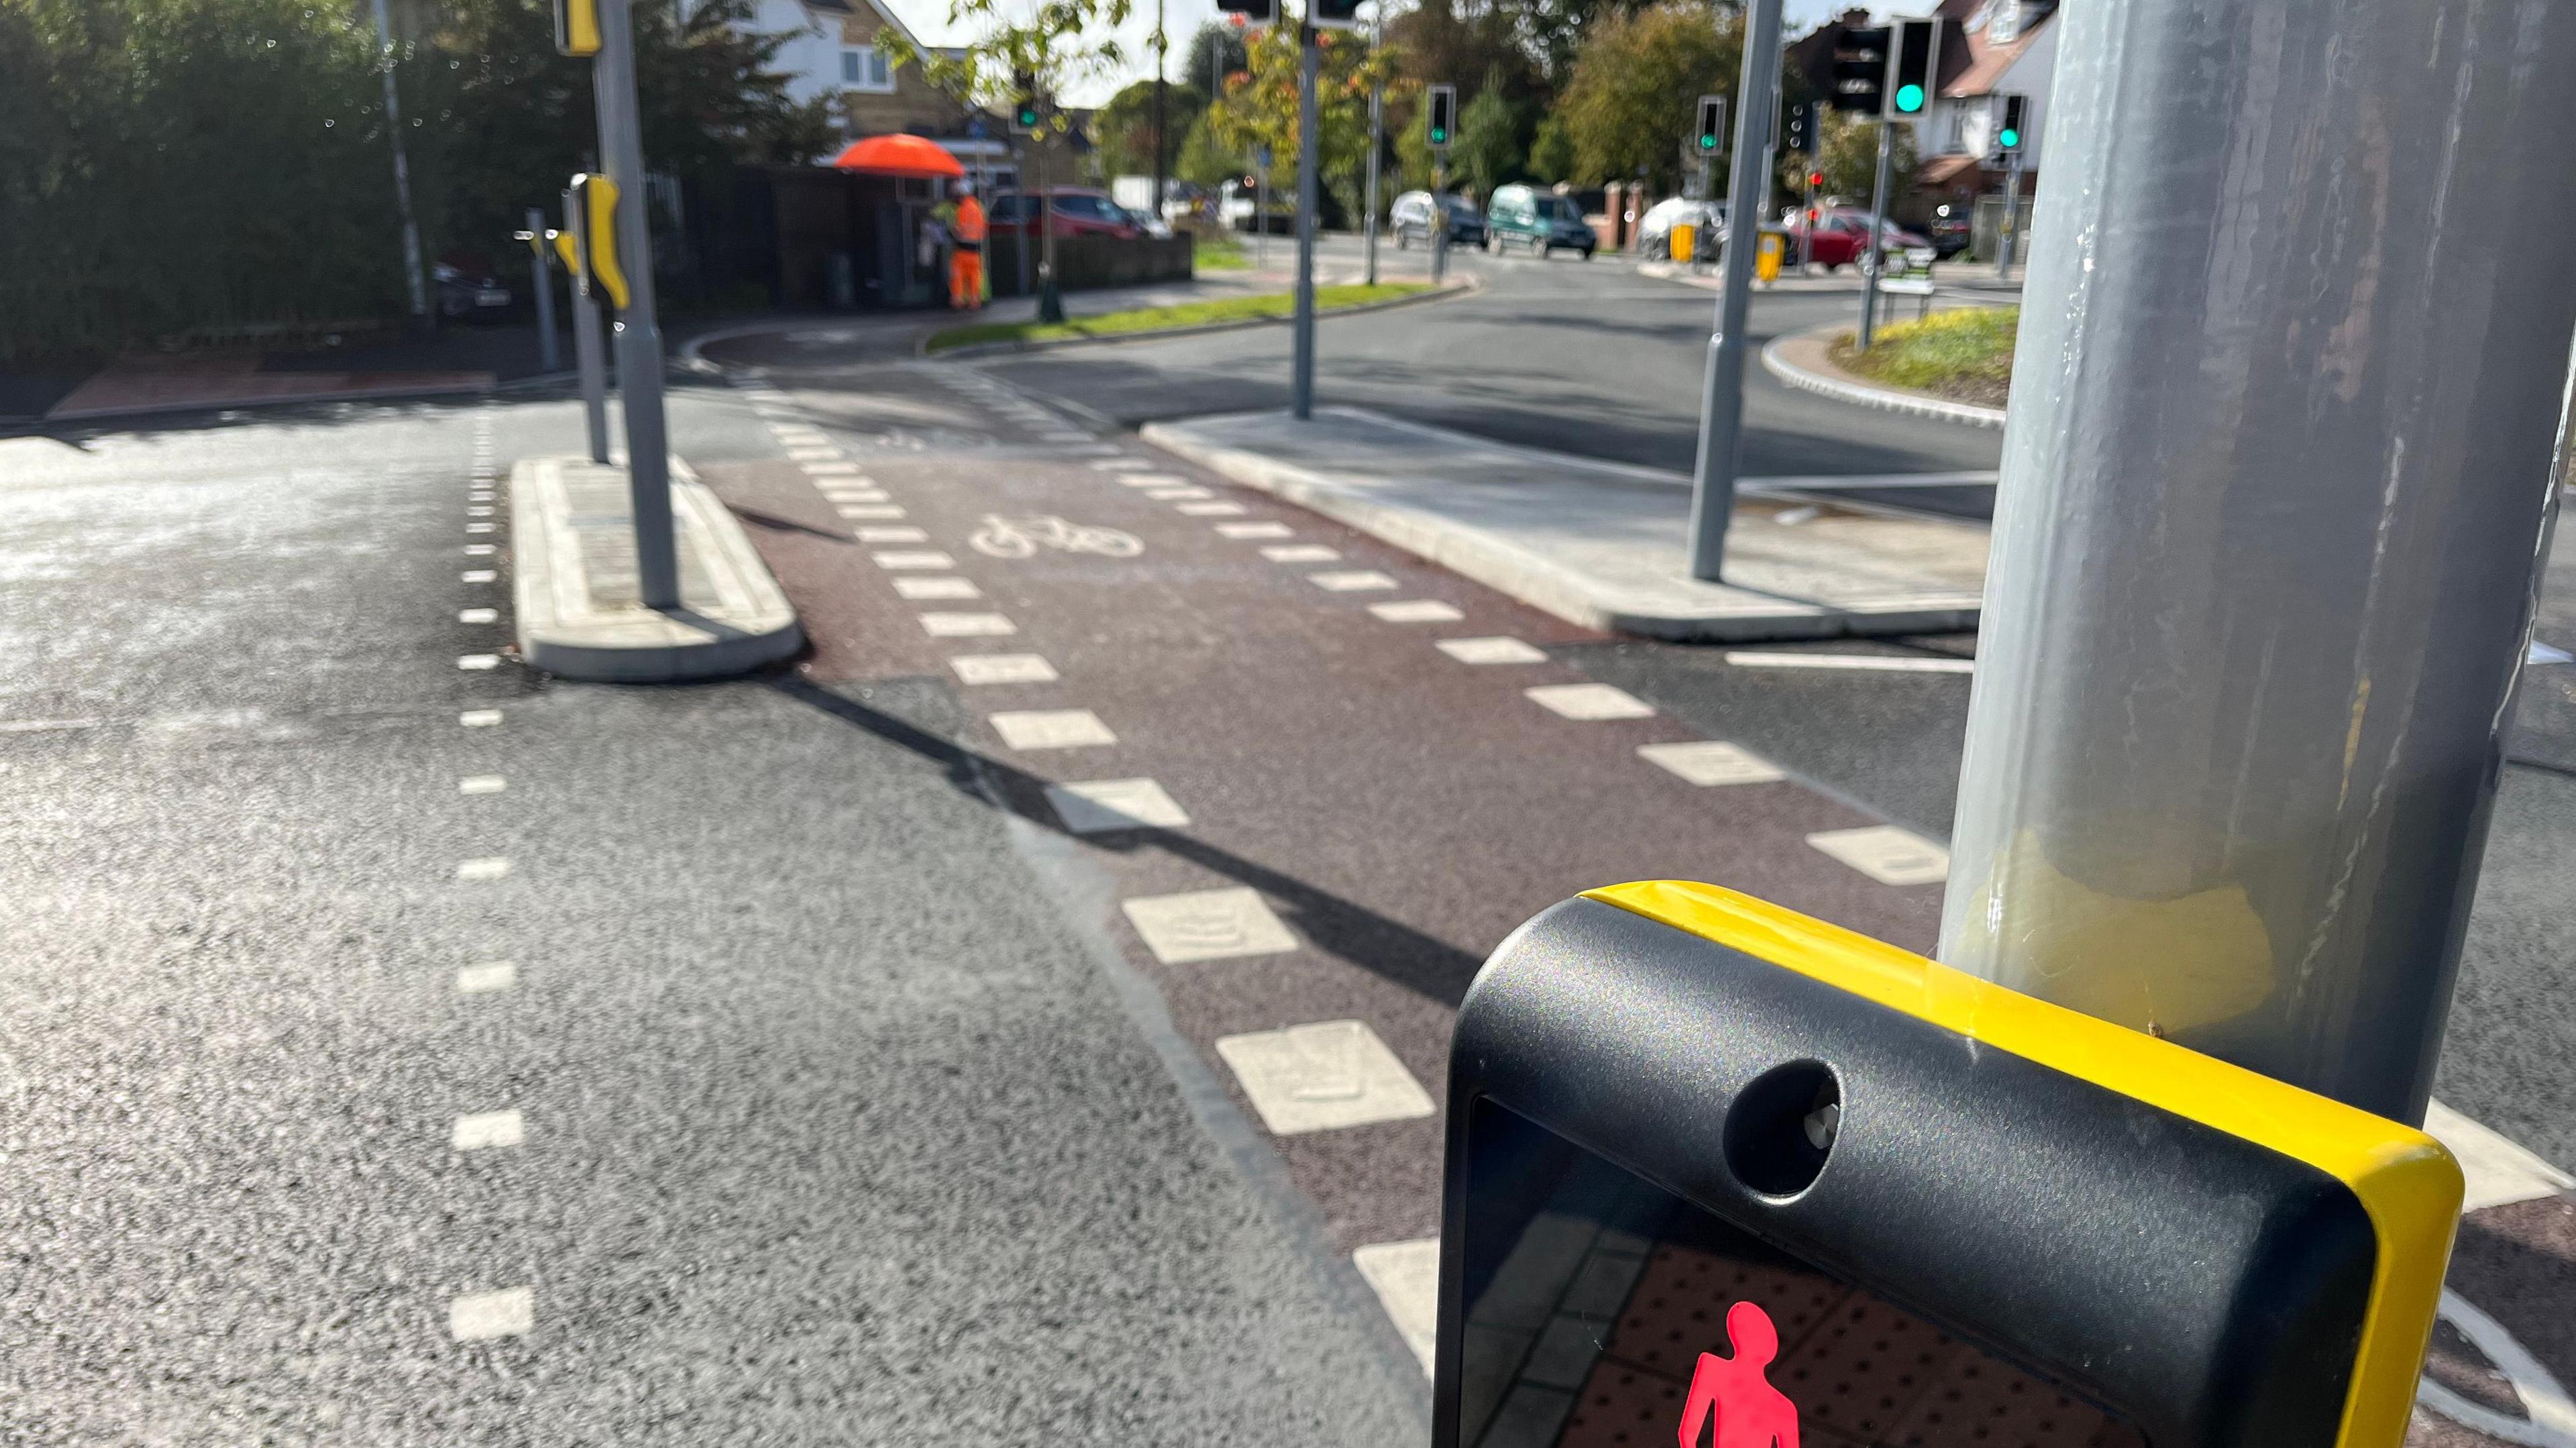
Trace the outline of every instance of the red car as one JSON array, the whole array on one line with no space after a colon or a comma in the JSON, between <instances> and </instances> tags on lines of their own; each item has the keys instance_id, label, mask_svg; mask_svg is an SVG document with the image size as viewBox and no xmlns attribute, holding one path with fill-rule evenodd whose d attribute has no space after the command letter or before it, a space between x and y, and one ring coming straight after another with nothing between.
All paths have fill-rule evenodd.
<instances>
[{"instance_id":1,"label":"red car","mask_svg":"<svg viewBox=\"0 0 2576 1448\"><path fill-rule=\"evenodd\" d=\"M1802 240L1811 248L1803 254L1813 264L1831 270L1855 263L1864 251L1871 226L1868 212L1844 208L1826 211L1810 232L1807 212L1794 213L1784 228L1788 233L1789 259L1792 263L1799 257ZM1930 247L1932 242L1889 221L1882 233L1889 248Z\"/></svg>"},{"instance_id":2,"label":"red car","mask_svg":"<svg viewBox=\"0 0 2576 1448\"><path fill-rule=\"evenodd\" d=\"M1035 231L1040 195L1044 195L1051 233L1059 238L1087 235L1104 235L1131 240L1144 234L1134 215L1116 204L1106 193L1086 188L1048 187L1041 193L1007 193L995 196L988 209L988 224L990 231L1012 234Z\"/></svg>"}]
</instances>

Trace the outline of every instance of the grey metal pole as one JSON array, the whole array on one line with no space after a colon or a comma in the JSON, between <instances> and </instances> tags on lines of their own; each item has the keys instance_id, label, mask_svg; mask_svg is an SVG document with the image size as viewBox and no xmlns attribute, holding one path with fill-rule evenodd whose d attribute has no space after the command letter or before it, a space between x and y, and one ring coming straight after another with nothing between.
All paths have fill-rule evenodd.
<instances>
[{"instance_id":1,"label":"grey metal pole","mask_svg":"<svg viewBox=\"0 0 2576 1448\"><path fill-rule=\"evenodd\" d=\"M1014 146L1015 180L1019 189L1018 219L1019 225L1014 238L1019 296L1034 295L1033 268L1033 222L1030 205L1034 195L1033 162L1026 148Z\"/></svg>"},{"instance_id":2,"label":"grey metal pole","mask_svg":"<svg viewBox=\"0 0 2576 1448\"><path fill-rule=\"evenodd\" d=\"M608 174L617 186L617 256L630 296L615 325L621 410L626 435L640 602L650 609L675 608L680 601L667 463L668 453L663 400L663 361L655 307L653 267L633 55L632 0L607 0L598 9L602 40L593 71L602 151Z\"/></svg>"},{"instance_id":3,"label":"grey metal pole","mask_svg":"<svg viewBox=\"0 0 2576 1448\"><path fill-rule=\"evenodd\" d=\"M1435 150L1433 186L1431 195L1432 207L1430 249L1430 278L1436 286L1444 281L1450 238L1450 224L1445 199L1445 148Z\"/></svg>"},{"instance_id":4,"label":"grey metal pole","mask_svg":"<svg viewBox=\"0 0 2576 1448\"><path fill-rule=\"evenodd\" d=\"M1378 282L1378 259L1380 158L1383 146L1383 90L1381 81L1372 80L1369 102L1369 139L1365 167L1364 200L1364 282L1373 288ZM1371 58L1373 63L1382 49L1385 0L1379 0L1373 11Z\"/></svg>"},{"instance_id":5,"label":"grey metal pole","mask_svg":"<svg viewBox=\"0 0 2576 1448\"><path fill-rule=\"evenodd\" d=\"M1267 244L1267 211L1268 177L1271 161L1266 149L1259 158L1256 173L1255 204L1252 220L1255 239L1255 270L1266 268Z\"/></svg>"},{"instance_id":6,"label":"grey metal pole","mask_svg":"<svg viewBox=\"0 0 2576 1448\"><path fill-rule=\"evenodd\" d=\"M1864 294L1857 339L1857 346L1864 351L1873 344L1879 295L1878 287L1883 263L1885 222L1884 217L1885 199L1890 180L1893 122L1882 118L1878 123L1878 138L1871 218L1871 234L1862 255Z\"/></svg>"},{"instance_id":7,"label":"grey metal pole","mask_svg":"<svg viewBox=\"0 0 2576 1448\"><path fill-rule=\"evenodd\" d=\"M1297 248L1292 349L1292 412L1299 421L1312 416L1315 366L1315 303L1314 262L1319 163L1317 88L1320 50L1312 23L1300 24L1299 153L1297 173Z\"/></svg>"},{"instance_id":8,"label":"grey metal pole","mask_svg":"<svg viewBox=\"0 0 2576 1448\"><path fill-rule=\"evenodd\" d=\"M1743 239L1742 217L1756 217L1749 245L1726 244L1721 255L1723 281L1707 356L1690 519L1690 568L1693 578L1712 582L1720 579L1726 538L1731 520L1740 447L1747 318L1754 264L1759 245L1758 207L1765 188L1757 173L1768 136L1758 119L1773 110L1780 59L1781 0L1751 0L1746 9L1746 31L1731 160L1728 209L1731 236Z\"/></svg>"},{"instance_id":9,"label":"grey metal pole","mask_svg":"<svg viewBox=\"0 0 2576 1448\"><path fill-rule=\"evenodd\" d=\"M1153 99L1153 122L1155 157L1154 181L1152 194L1154 219L1158 222L1164 221L1167 158L1166 129L1168 43L1165 31L1165 0L1156 0L1154 35L1157 69Z\"/></svg>"},{"instance_id":10,"label":"grey metal pole","mask_svg":"<svg viewBox=\"0 0 2576 1448\"><path fill-rule=\"evenodd\" d=\"M430 319L421 246L408 176L407 151L403 135L387 0L373 0L373 18L379 41L379 57L385 111L392 152L396 196L404 259L404 273L410 308L415 327L426 327Z\"/></svg>"},{"instance_id":11,"label":"grey metal pole","mask_svg":"<svg viewBox=\"0 0 2576 1448\"><path fill-rule=\"evenodd\" d=\"M2481 0L2412 8L2360 0L2100 0L2065 8L2049 132L2056 187L2031 255L1967 743L1940 953L1953 966L2405 1121L2421 1120L2439 1047L2553 510L2553 474L2565 466L2576 289L2554 285L2576 217L2576 130L2564 122L2564 77L2576 70L2576 6Z\"/></svg>"},{"instance_id":12,"label":"grey metal pole","mask_svg":"<svg viewBox=\"0 0 2576 1448\"><path fill-rule=\"evenodd\" d=\"M2017 147L2007 154L2007 179L2000 237L1998 243L1998 279L2008 281L2015 261L2021 167L2021 150Z\"/></svg>"},{"instance_id":13,"label":"grey metal pole","mask_svg":"<svg viewBox=\"0 0 2576 1448\"><path fill-rule=\"evenodd\" d=\"M525 214L532 256L532 274L537 328L539 336L541 371L551 374L560 369L559 348L554 319L547 232L544 213L541 208L530 207Z\"/></svg>"},{"instance_id":14,"label":"grey metal pole","mask_svg":"<svg viewBox=\"0 0 2576 1448\"><path fill-rule=\"evenodd\" d=\"M571 289L575 360L585 415L589 457L594 464L606 465L609 460L604 349L600 335L600 309L585 280L577 277ZM569 188L560 194L568 231L579 234L580 226L576 219L577 196Z\"/></svg>"}]
</instances>

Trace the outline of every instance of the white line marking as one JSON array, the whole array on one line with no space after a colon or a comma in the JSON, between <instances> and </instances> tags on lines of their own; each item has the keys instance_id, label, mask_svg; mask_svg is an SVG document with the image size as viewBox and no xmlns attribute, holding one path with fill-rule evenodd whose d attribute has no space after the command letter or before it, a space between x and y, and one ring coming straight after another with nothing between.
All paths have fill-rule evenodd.
<instances>
[{"instance_id":1,"label":"white line marking","mask_svg":"<svg viewBox=\"0 0 2576 1448\"><path fill-rule=\"evenodd\" d=\"M1117 737L1091 710L1083 709L1038 711L1005 711L988 716L989 722L1008 748L1019 751L1112 745Z\"/></svg>"},{"instance_id":2,"label":"white line marking","mask_svg":"<svg viewBox=\"0 0 2576 1448\"><path fill-rule=\"evenodd\" d=\"M1435 645L1441 652L1462 663L1473 665L1507 665L1545 662L1548 657L1543 651L1519 639L1505 636L1439 640Z\"/></svg>"},{"instance_id":3,"label":"white line marking","mask_svg":"<svg viewBox=\"0 0 2576 1448\"><path fill-rule=\"evenodd\" d=\"M1624 691L1604 683L1539 686L1523 690L1525 696L1562 717L1583 721L1599 721L1651 717L1655 711L1651 706Z\"/></svg>"},{"instance_id":4,"label":"white line marking","mask_svg":"<svg viewBox=\"0 0 2576 1448\"><path fill-rule=\"evenodd\" d=\"M1974 660L1964 659L1813 653L1783 653L1731 650L1724 657L1727 664L1746 667L1971 674L1974 669Z\"/></svg>"},{"instance_id":5,"label":"white line marking","mask_svg":"<svg viewBox=\"0 0 2576 1448\"><path fill-rule=\"evenodd\" d=\"M451 1138L451 1148L459 1152L498 1147L517 1147L524 1143L524 1123L521 1111L510 1109L499 1111L459 1116L454 1122Z\"/></svg>"},{"instance_id":6,"label":"white line marking","mask_svg":"<svg viewBox=\"0 0 2576 1448\"><path fill-rule=\"evenodd\" d=\"M1013 635L1017 632L1015 624L1005 616L997 613L952 613L936 612L919 615L919 620L926 632L932 637L965 637Z\"/></svg>"},{"instance_id":7,"label":"white line marking","mask_svg":"<svg viewBox=\"0 0 2576 1448\"><path fill-rule=\"evenodd\" d=\"M900 576L892 580L896 591L903 599L921 601L980 599L983 595L971 580L961 577L930 577Z\"/></svg>"},{"instance_id":8,"label":"white line marking","mask_svg":"<svg viewBox=\"0 0 2576 1448\"><path fill-rule=\"evenodd\" d=\"M1175 505L1175 511L1183 516L1198 517L1234 517L1244 515L1248 510L1240 503L1224 500L1183 501Z\"/></svg>"},{"instance_id":9,"label":"white line marking","mask_svg":"<svg viewBox=\"0 0 2576 1448\"><path fill-rule=\"evenodd\" d=\"M461 656L457 662L458 669L472 671L485 671L497 668L500 662L499 655L486 653Z\"/></svg>"},{"instance_id":10,"label":"white line marking","mask_svg":"<svg viewBox=\"0 0 2576 1448\"><path fill-rule=\"evenodd\" d=\"M463 551L467 556L490 556L497 552L496 545L488 544L469 544L464 546Z\"/></svg>"},{"instance_id":11,"label":"white line marking","mask_svg":"<svg viewBox=\"0 0 2576 1448\"><path fill-rule=\"evenodd\" d=\"M460 967L456 977L456 988L459 993L468 995L491 993L513 989L517 983L517 968L513 962L499 961Z\"/></svg>"},{"instance_id":12,"label":"white line marking","mask_svg":"<svg viewBox=\"0 0 2576 1448\"><path fill-rule=\"evenodd\" d=\"M874 509L892 501L883 491L853 495L853 500L841 503L834 511L844 518L860 518L876 516Z\"/></svg>"},{"instance_id":13,"label":"white line marking","mask_svg":"<svg viewBox=\"0 0 2576 1448\"><path fill-rule=\"evenodd\" d=\"M858 541L870 543L919 543L928 541L928 534L917 526L884 526L880 527L862 527L854 530Z\"/></svg>"},{"instance_id":14,"label":"white line marking","mask_svg":"<svg viewBox=\"0 0 2576 1448\"><path fill-rule=\"evenodd\" d=\"M1184 486L1163 487L1146 490L1144 496L1155 501L1177 501L1209 498L1214 496L1211 490L1201 486L1183 485Z\"/></svg>"},{"instance_id":15,"label":"white line marking","mask_svg":"<svg viewBox=\"0 0 2576 1448\"><path fill-rule=\"evenodd\" d=\"M873 561L881 568L889 570L943 569L956 567L956 559L944 551L928 550L912 551L880 551L872 554Z\"/></svg>"},{"instance_id":16,"label":"white line marking","mask_svg":"<svg viewBox=\"0 0 2576 1448\"><path fill-rule=\"evenodd\" d=\"M1946 879L1949 860L1947 851L1895 826L1870 826L1808 834L1806 843L1881 883L1898 887L1935 883Z\"/></svg>"},{"instance_id":17,"label":"white line marking","mask_svg":"<svg viewBox=\"0 0 2576 1448\"><path fill-rule=\"evenodd\" d=\"M1178 829L1191 823L1184 809L1152 778L1132 778L1049 785L1044 792L1068 830L1081 834L1149 827Z\"/></svg>"},{"instance_id":18,"label":"white line marking","mask_svg":"<svg viewBox=\"0 0 2576 1448\"><path fill-rule=\"evenodd\" d=\"M1398 582L1390 575L1374 570L1349 570L1310 574L1306 576L1315 586L1333 592L1349 592L1394 589Z\"/></svg>"},{"instance_id":19,"label":"white line marking","mask_svg":"<svg viewBox=\"0 0 2576 1448\"><path fill-rule=\"evenodd\" d=\"M1265 559L1276 563L1293 564L1321 563L1338 561L1342 555L1334 548L1317 544L1294 544L1262 547L1259 551Z\"/></svg>"},{"instance_id":20,"label":"white line marking","mask_svg":"<svg viewBox=\"0 0 2576 1448\"><path fill-rule=\"evenodd\" d=\"M2455 1156L2467 1180L2463 1213L2576 1190L2576 1178L2477 1121L2435 1099L2428 1107L2424 1128Z\"/></svg>"},{"instance_id":21,"label":"white line marking","mask_svg":"<svg viewBox=\"0 0 2576 1448\"><path fill-rule=\"evenodd\" d=\"M1365 1245L1355 1250L1352 1262L1377 1296L1393 1325L1420 1361L1427 1377L1434 1372L1439 1256L1439 1238L1429 1238Z\"/></svg>"},{"instance_id":22,"label":"white line marking","mask_svg":"<svg viewBox=\"0 0 2576 1448\"><path fill-rule=\"evenodd\" d=\"M460 575L461 582L472 584L487 584L497 581L497 571L488 569L464 570Z\"/></svg>"},{"instance_id":23,"label":"white line marking","mask_svg":"<svg viewBox=\"0 0 2576 1448\"><path fill-rule=\"evenodd\" d=\"M1283 1136L1433 1116L1436 1109L1425 1090L1367 1024L1357 1020L1343 1020L1219 1038L1214 1044L1217 1053L1233 1071L1263 1124L1275 1135Z\"/></svg>"},{"instance_id":24,"label":"white line marking","mask_svg":"<svg viewBox=\"0 0 2576 1448\"><path fill-rule=\"evenodd\" d=\"M455 1298L450 1304L449 1322L452 1338L458 1342L472 1342L527 1334L533 1328L533 1291L527 1286Z\"/></svg>"},{"instance_id":25,"label":"white line marking","mask_svg":"<svg viewBox=\"0 0 2576 1448\"><path fill-rule=\"evenodd\" d=\"M2535 640L2530 643L2527 653L2527 663L2534 665L2550 665L2576 662L2576 654Z\"/></svg>"},{"instance_id":26,"label":"white line marking","mask_svg":"<svg viewBox=\"0 0 2576 1448\"><path fill-rule=\"evenodd\" d=\"M1293 536L1293 531L1285 522L1259 521L1220 523L1214 526L1219 535L1229 539L1242 540L1269 538L1284 538Z\"/></svg>"},{"instance_id":27,"label":"white line marking","mask_svg":"<svg viewBox=\"0 0 2576 1448\"><path fill-rule=\"evenodd\" d=\"M821 462L838 460L843 456L838 448L812 448L793 448L788 450L788 458L793 461L802 462Z\"/></svg>"},{"instance_id":28,"label":"white line marking","mask_svg":"<svg viewBox=\"0 0 2576 1448\"><path fill-rule=\"evenodd\" d=\"M857 475L862 471L861 464L854 461L818 461L804 462L803 471L814 476Z\"/></svg>"},{"instance_id":29,"label":"white line marking","mask_svg":"<svg viewBox=\"0 0 2576 1448\"><path fill-rule=\"evenodd\" d=\"M1053 682L1060 676L1046 658L1035 654L996 654L952 657L948 662L965 685Z\"/></svg>"},{"instance_id":30,"label":"white line marking","mask_svg":"<svg viewBox=\"0 0 2576 1448\"><path fill-rule=\"evenodd\" d=\"M504 792L506 788L506 777L499 775L475 775L462 777L459 782L459 793L466 795L484 795Z\"/></svg>"},{"instance_id":31,"label":"white line marking","mask_svg":"<svg viewBox=\"0 0 2576 1448\"><path fill-rule=\"evenodd\" d=\"M494 511L491 506L469 506L466 510L467 517L482 517L487 518L492 516Z\"/></svg>"},{"instance_id":32,"label":"white line marking","mask_svg":"<svg viewBox=\"0 0 2576 1448\"><path fill-rule=\"evenodd\" d=\"M1726 741L1700 741L1639 745L1637 755L1696 786L1707 787L1777 782L1787 778L1784 772L1747 750Z\"/></svg>"},{"instance_id":33,"label":"white line marking","mask_svg":"<svg viewBox=\"0 0 2576 1448\"><path fill-rule=\"evenodd\" d=\"M503 712L496 709L477 709L460 712L458 723L463 727L495 727L503 722Z\"/></svg>"},{"instance_id":34,"label":"white line marking","mask_svg":"<svg viewBox=\"0 0 2576 1448\"><path fill-rule=\"evenodd\" d=\"M1249 888L1225 888L1124 900L1120 907L1156 958L1166 964L1282 953L1296 950L1299 943L1256 892Z\"/></svg>"},{"instance_id":35,"label":"white line marking","mask_svg":"<svg viewBox=\"0 0 2576 1448\"><path fill-rule=\"evenodd\" d=\"M510 862L504 857L483 857L461 861L456 868L456 879L461 882L490 882L505 878L510 870Z\"/></svg>"},{"instance_id":36,"label":"white line marking","mask_svg":"<svg viewBox=\"0 0 2576 1448\"><path fill-rule=\"evenodd\" d=\"M489 522L471 522L466 525L465 531L471 534L483 534L495 531L495 525Z\"/></svg>"},{"instance_id":37,"label":"white line marking","mask_svg":"<svg viewBox=\"0 0 2576 1448\"><path fill-rule=\"evenodd\" d=\"M1123 486L1140 490L1189 485L1187 478L1166 473L1132 472L1116 480Z\"/></svg>"},{"instance_id":38,"label":"white line marking","mask_svg":"<svg viewBox=\"0 0 2576 1448\"><path fill-rule=\"evenodd\" d=\"M902 507L894 505L844 506L836 510L844 519L884 521L902 519L908 515Z\"/></svg>"},{"instance_id":39,"label":"white line marking","mask_svg":"<svg viewBox=\"0 0 2576 1448\"><path fill-rule=\"evenodd\" d=\"M1129 472L1150 469L1155 465L1145 460L1127 457L1119 457L1096 462L1091 465L1094 469L1107 472Z\"/></svg>"},{"instance_id":40,"label":"white line marking","mask_svg":"<svg viewBox=\"0 0 2576 1448\"><path fill-rule=\"evenodd\" d=\"M1463 613L1453 605L1438 600L1407 600L1370 604L1369 611L1382 621L1398 623L1454 622L1463 619Z\"/></svg>"},{"instance_id":41,"label":"white line marking","mask_svg":"<svg viewBox=\"0 0 2576 1448\"><path fill-rule=\"evenodd\" d=\"M497 622L498 614L496 609L484 607L459 610L458 621L465 624L489 624Z\"/></svg>"}]
</instances>

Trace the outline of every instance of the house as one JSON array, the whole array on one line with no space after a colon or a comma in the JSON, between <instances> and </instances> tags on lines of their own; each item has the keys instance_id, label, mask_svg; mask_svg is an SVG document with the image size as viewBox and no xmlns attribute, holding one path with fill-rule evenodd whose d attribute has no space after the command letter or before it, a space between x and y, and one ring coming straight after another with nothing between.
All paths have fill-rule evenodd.
<instances>
[{"instance_id":1,"label":"house","mask_svg":"<svg viewBox=\"0 0 2576 1448\"><path fill-rule=\"evenodd\" d=\"M1965 41L1965 63L1944 54L1942 86L1930 116L1920 129L1921 158L1905 211L1919 218L1941 205L1974 208L1980 197L2001 195L2007 171L1987 165L2001 111L2000 96L2023 96L2022 194L2034 195L2048 135L2047 117L2058 38L2058 0L1943 0L1935 14L1946 22L1945 49Z\"/></svg>"},{"instance_id":2,"label":"house","mask_svg":"<svg viewBox=\"0 0 2576 1448\"><path fill-rule=\"evenodd\" d=\"M905 132L929 138L956 156L987 192L1014 189L1034 138L1011 135L1003 117L964 103L931 85L916 65L894 65L881 39L890 31L919 46L899 17L877 0L758 0L749 27L759 32L788 35L774 63L790 77L790 93L798 100L833 97L848 139ZM1078 152L1065 136L1050 136L1035 141L1047 185L1079 180Z\"/></svg>"}]
</instances>

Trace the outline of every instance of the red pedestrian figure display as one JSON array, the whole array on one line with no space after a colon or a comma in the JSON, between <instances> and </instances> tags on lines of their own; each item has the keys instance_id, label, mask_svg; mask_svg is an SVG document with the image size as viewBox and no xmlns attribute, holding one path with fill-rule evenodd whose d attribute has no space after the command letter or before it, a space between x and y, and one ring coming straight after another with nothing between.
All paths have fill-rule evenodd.
<instances>
[{"instance_id":1,"label":"red pedestrian figure display","mask_svg":"<svg viewBox=\"0 0 2576 1448\"><path fill-rule=\"evenodd\" d=\"M1766 1373L1778 1350L1778 1331L1767 1313L1755 1303L1740 1300L1728 1310L1726 1325L1733 1356L1725 1359L1705 1352L1698 1359L1678 1435L1679 1448L1699 1448L1702 1431L1714 1416L1713 1448L1799 1448L1796 1404L1767 1381Z\"/></svg>"}]
</instances>

